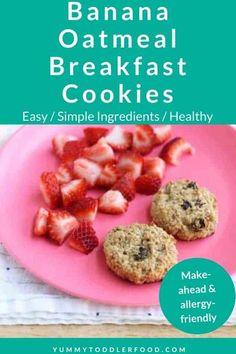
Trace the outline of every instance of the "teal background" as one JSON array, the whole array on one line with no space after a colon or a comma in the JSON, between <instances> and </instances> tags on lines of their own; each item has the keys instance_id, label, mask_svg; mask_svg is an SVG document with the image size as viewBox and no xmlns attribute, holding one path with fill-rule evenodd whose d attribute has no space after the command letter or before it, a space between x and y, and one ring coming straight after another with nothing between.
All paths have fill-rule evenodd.
<instances>
[{"instance_id":1,"label":"teal background","mask_svg":"<svg viewBox=\"0 0 236 354\"><path fill-rule=\"evenodd\" d=\"M185 332L193 334L202 334L211 332L222 326L228 319L231 314L235 304L235 288L231 278L224 268L211 260L204 258L191 258L178 263L169 270L162 282L160 290L160 303L162 311L169 322L175 327ZM216 316L216 322L181 323L181 315L188 316L203 316L209 313ZM189 299L191 302L208 301L214 302L214 305L209 309L194 308L188 309L181 309L180 305ZM212 284L215 289L215 292L210 292L194 294L185 294L179 295L179 289L184 287L193 288L206 286L207 291ZM186 272L196 273L197 272L211 274L211 276L204 279L181 279L181 273Z\"/></svg>"},{"instance_id":2,"label":"teal background","mask_svg":"<svg viewBox=\"0 0 236 354\"><path fill-rule=\"evenodd\" d=\"M129 348L137 349L137 351L129 351L129 353L135 353L140 354L139 347L148 348L159 348L159 353L181 353L190 354L209 353L220 354L224 353L231 354L235 354L236 339L232 338L228 339L224 338L212 339L214 338L204 338L198 339L186 338L182 339L178 338L153 339L155 338L133 339L122 338L118 339L114 338L106 339L102 338L94 339L88 338L84 339L66 338L61 339L51 338L49 339L0 339L0 345L1 353L8 354L15 354L19 353L30 354L50 354L54 353L53 347L58 347L62 348L63 346L74 347L78 347L82 346L91 347L91 351L87 351L86 353L97 353L95 347L101 348L104 347L117 347L120 351L116 351L113 353L127 353ZM68 353L76 353L76 351L68 351ZM182 347L186 351L180 351ZM58 349L55 353L61 353ZM173 349L177 347L177 351ZM142 353L147 353L147 350Z\"/></svg>"},{"instance_id":3,"label":"teal background","mask_svg":"<svg viewBox=\"0 0 236 354\"><path fill-rule=\"evenodd\" d=\"M133 22L107 22L67 21L67 0L55 0L41 1L36 3L29 0L1 1L0 7L1 45L1 87L1 111L0 115L1 123L22 123L22 110L40 113L49 113L54 110L64 110L71 113L79 113L86 110L94 114L99 110L106 112L126 113L131 110L141 113L153 112L163 114L165 110L178 110L184 113L195 111L201 111L214 114L213 124L236 123L235 101L235 64L236 60L235 39L235 18L236 2L232 0L219 1L209 0L190 1L186 0L172 1L164 0L158 1L144 0L140 1L132 0L128 2L124 0L117 1L99 0L101 1L81 0L84 4L98 7L115 5L119 8L126 6L149 6L153 8L166 5L169 9L169 22L147 22L139 23L137 19ZM98 62L106 60L112 61L118 55L123 55L128 61L140 55L144 56L148 61L155 60L161 62L169 60L173 61L181 57L185 58L187 62L187 77L174 76L170 77L146 78L123 77L120 82L132 87L141 80L143 88L156 88L161 91L167 88L173 88L175 93L175 99L173 104L115 104L87 104L79 103L71 105L64 102L61 96L61 90L66 84L71 83L79 84L81 90L92 87L97 90L107 87L115 88L118 81L116 77L71 77L67 75L59 77L49 77L49 56L63 56L66 60L93 61ZM129 33L137 35L143 33L163 33L173 27L177 27L177 49L142 49L130 50L98 49L94 50L77 48L71 49L63 49L58 42L58 35L62 29L71 28L78 31L80 35L90 33L97 34L103 29L110 33Z\"/></svg>"}]
</instances>

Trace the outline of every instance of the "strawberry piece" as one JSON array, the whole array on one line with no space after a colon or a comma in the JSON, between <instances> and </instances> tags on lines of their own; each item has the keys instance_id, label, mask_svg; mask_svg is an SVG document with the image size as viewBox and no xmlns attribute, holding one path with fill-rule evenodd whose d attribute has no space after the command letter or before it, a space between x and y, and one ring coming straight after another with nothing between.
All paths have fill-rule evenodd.
<instances>
[{"instance_id":1,"label":"strawberry piece","mask_svg":"<svg viewBox=\"0 0 236 354\"><path fill-rule=\"evenodd\" d=\"M112 149L106 142L104 138L101 138L96 144L92 146L85 149L84 148L83 157L94 162L100 163L101 164L105 164L109 162L114 161L115 157L114 153Z\"/></svg>"},{"instance_id":2,"label":"strawberry piece","mask_svg":"<svg viewBox=\"0 0 236 354\"><path fill-rule=\"evenodd\" d=\"M74 141L78 140L77 137L71 135L59 134L58 134L53 138L52 143L53 149L56 155L60 158L62 156L65 143L69 141Z\"/></svg>"},{"instance_id":3,"label":"strawberry piece","mask_svg":"<svg viewBox=\"0 0 236 354\"><path fill-rule=\"evenodd\" d=\"M84 134L87 141L89 145L93 145L97 143L99 139L103 137L107 134L109 130L107 128L99 127L89 127L84 129Z\"/></svg>"},{"instance_id":4,"label":"strawberry piece","mask_svg":"<svg viewBox=\"0 0 236 354\"><path fill-rule=\"evenodd\" d=\"M126 200L131 201L135 198L136 190L135 186L135 182L132 174L131 173L127 173L121 177L115 184L112 188L112 190L115 190L120 191Z\"/></svg>"},{"instance_id":5,"label":"strawberry piece","mask_svg":"<svg viewBox=\"0 0 236 354\"><path fill-rule=\"evenodd\" d=\"M82 156L84 148L87 146L86 141L83 139L75 141L70 141L66 142L64 146L63 151L61 158L63 162L68 163L72 162L78 158Z\"/></svg>"},{"instance_id":6,"label":"strawberry piece","mask_svg":"<svg viewBox=\"0 0 236 354\"><path fill-rule=\"evenodd\" d=\"M150 153L154 146L155 136L153 129L150 125L136 125L135 128L133 135L133 149L143 155Z\"/></svg>"},{"instance_id":7,"label":"strawberry piece","mask_svg":"<svg viewBox=\"0 0 236 354\"><path fill-rule=\"evenodd\" d=\"M172 133L172 129L171 125L161 125L154 128L154 133L155 137L154 142L155 145L160 145L164 143L169 139L170 139Z\"/></svg>"},{"instance_id":8,"label":"strawberry piece","mask_svg":"<svg viewBox=\"0 0 236 354\"><path fill-rule=\"evenodd\" d=\"M94 229L93 228L91 223L87 221L81 221L78 226L78 227L71 231L69 235L70 239L69 240L69 246L85 254L88 254L92 252L94 248L98 246L99 242Z\"/></svg>"},{"instance_id":9,"label":"strawberry piece","mask_svg":"<svg viewBox=\"0 0 236 354\"><path fill-rule=\"evenodd\" d=\"M77 180L73 180L68 183L62 185L61 188L61 192L63 204L66 207L79 200L80 198L85 196L87 192L88 187L86 182L85 179L75 179Z\"/></svg>"},{"instance_id":10,"label":"strawberry piece","mask_svg":"<svg viewBox=\"0 0 236 354\"><path fill-rule=\"evenodd\" d=\"M138 178L141 174L142 173L143 161L143 157L139 154L133 151L127 151L129 152L122 153L118 161L117 166L121 171L123 173L131 172L133 176L134 179Z\"/></svg>"},{"instance_id":11,"label":"strawberry piece","mask_svg":"<svg viewBox=\"0 0 236 354\"><path fill-rule=\"evenodd\" d=\"M70 182L73 178L73 174L70 168L65 164L61 164L58 169L56 173L55 174L57 178L59 184L62 184Z\"/></svg>"},{"instance_id":12,"label":"strawberry piece","mask_svg":"<svg viewBox=\"0 0 236 354\"><path fill-rule=\"evenodd\" d=\"M108 191L99 198L99 201L98 208L100 212L108 214L121 214L127 211L128 207L128 202L123 196L120 191L117 191L112 190Z\"/></svg>"},{"instance_id":13,"label":"strawberry piece","mask_svg":"<svg viewBox=\"0 0 236 354\"><path fill-rule=\"evenodd\" d=\"M68 211L78 219L76 220L83 220L94 221L97 213L98 205L98 201L95 199L90 197L84 198L86 197L82 197L68 207Z\"/></svg>"},{"instance_id":14,"label":"strawberry piece","mask_svg":"<svg viewBox=\"0 0 236 354\"><path fill-rule=\"evenodd\" d=\"M125 131L119 126L115 126L106 136L105 139L108 144L112 147L114 151L125 151L131 148L132 142L132 133Z\"/></svg>"},{"instance_id":15,"label":"strawberry piece","mask_svg":"<svg viewBox=\"0 0 236 354\"><path fill-rule=\"evenodd\" d=\"M166 164L164 160L158 157L151 157L144 159L144 161L143 170L144 174L153 175L158 177L162 180L164 176L166 167Z\"/></svg>"},{"instance_id":16,"label":"strawberry piece","mask_svg":"<svg viewBox=\"0 0 236 354\"><path fill-rule=\"evenodd\" d=\"M48 221L48 236L56 243L60 245L66 240L70 231L78 226L78 223L75 217L70 214L69 212L60 210L57 210L49 212Z\"/></svg>"},{"instance_id":17,"label":"strawberry piece","mask_svg":"<svg viewBox=\"0 0 236 354\"><path fill-rule=\"evenodd\" d=\"M189 142L187 142L184 138L180 137L176 137L166 144L163 148L159 156L169 164L174 165L178 165L180 159L182 155L187 154L193 154L195 150L194 149Z\"/></svg>"},{"instance_id":18,"label":"strawberry piece","mask_svg":"<svg viewBox=\"0 0 236 354\"><path fill-rule=\"evenodd\" d=\"M159 190L161 185L161 181L159 177L158 176L148 175L146 174L141 176L135 181L136 187L136 189L138 193L147 195L151 195L155 193Z\"/></svg>"},{"instance_id":19,"label":"strawberry piece","mask_svg":"<svg viewBox=\"0 0 236 354\"><path fill-rule=\"evenodd\" d=\"M74 162L74 173L77 178L84 178L87 182L89 186L94 186L101 173L101 166L96 163L87 159L83 158L80 158L75 161Z\"/></svg>"},{"instance_id":20,"label":"strawberry piece","mask_svg":"<svg viewBox=\"0 0 236 354\"><path fill-rule=\"evenodd\" d=\"M115 163L111 162L110 162L104 166L98 179L96 183L96 185L97 187L108 188L112 187L120 176L120 172Z\"/></svg>"},{"instance_id":21,"label":"strawberry piece","mask_svg":"<svg viewBox=\"0 0 236 354\"><path fill-rule=\"evenodd\" d=\"M41 175L40 180L40 189L42 193L44 200L49 207L53 209L59 207L61 202L61 196L60 187L55 173L51 172L45 172Z\"/></svg>"},{"instance_id":22,"label":"strawberry piece","mask_svg":"<svg viewBox=\"0 0 236 354\"><path fill-rule=\"evenodd\" d=\"M35 217L34 228L34 230L33 231L35 236L42 236L46 235L48 227L48 216L49 214L47 210L43 208L40 208L37 213Z\"/></svg>"}]
</instances>

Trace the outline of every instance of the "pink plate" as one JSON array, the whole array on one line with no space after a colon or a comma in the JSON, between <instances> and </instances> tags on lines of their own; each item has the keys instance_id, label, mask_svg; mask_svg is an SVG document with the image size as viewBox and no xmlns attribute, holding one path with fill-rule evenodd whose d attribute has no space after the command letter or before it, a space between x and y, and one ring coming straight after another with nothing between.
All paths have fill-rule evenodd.
<instances>
[{"instance_id":1,"label":"pink plate","mask_svg":"<svg viewBox=\"0 0 236 354\"><path fill-rule=\"evenodd\" d=\"M100 247L87 256L76 251L65 245L59 247L45 240L32 237L32 220L38 207L44 205L38 186L39 176L43 171L54 170L58 163L51 151L51 139L58 132L81 135L84 127L76 126L27 126L18 131L5 146L0 155L0 198L1 202L0 223L0 239L9 252L29 271L43 281L59 289L72 295L108 304L137 306L158 304L158 295L160 283L138 286L120 279L110 272L105 264L102 248L102 242L108 230L117 225L136 222L145 223L149 221L148 212L151 198L139 195L131 202L127 213L120 216L98 215L95 225L100 241ZM236 268L235 256L236 244L235 232L236 228L236 205L235 201L236 191L236 132L229 126L174 126L173 130L175 136L182 136L189 140L196 149L196 153L193 157L185 156L178 167L172 167L168 169L164 183L181 178L187 178L195 180L215 193L219 202L220 216L219 226L215 235L206 239L189 242L177 242L180 260L193 257L204 257L209 258L219 263L231 273L235 272ZM157 153L156 149L153 154Z\"/></svg>"}]
</instances>

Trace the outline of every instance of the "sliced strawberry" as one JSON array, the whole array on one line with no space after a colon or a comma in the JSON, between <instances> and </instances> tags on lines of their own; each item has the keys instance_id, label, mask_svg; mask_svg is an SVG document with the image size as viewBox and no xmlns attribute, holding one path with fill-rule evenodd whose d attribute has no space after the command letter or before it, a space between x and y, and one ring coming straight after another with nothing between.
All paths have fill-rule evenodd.
<instances>
[{"instance_id":1,"label":"sliced strawberry","mask_svg":"<svg viewBox=\"0 0 236 354\"><path fill-rule=\"evenodd\" d=\"M85 139L81 139L81 140L74 141L70 141L66 142L64 146L63 151L61 158L63 162L68 163L72 162L83 155L83 151L87 145Z\"/></svg>"},{"instance_id":2,"label":"sliced strawberry","mask_svg":"<svg viewBox=\"0 0 236 354\"><path fill-rule=\"evenodd\" d=\"M75 141L79 139L75 136L62 134L58 134L53 138L52 143L53 149L56 155L60 158L62 156L65 143L69 141Z\"/></svg>"},{"instance_id":3,"label":"sliced strawberry","mask_svg":"<svg viewBox=\"0 0 236 354\"><path fill-rule=\"evenodd\" d=\"M119 126L115 126L106 136L105 139L108 144L112 147L114 151L125 151L131 148L132 144L132 133L125 131Z\"/></svg>"},{"instance_id":4,"label":"sliced strawberry","mask_svg":"<svg viewBox=\"0 0 236 354\"><path fill-rule=\"evenodd\" d=\"M166 167L166 164L164 160L158 157L147 157L149 158L145 158L144 161L143 170L144 174L153 175L158 177L162 180L164 176Z\"/></svg>"},{"instance_id":5,"label":"sliced strawberry","mask_svg":"<svg viewBox=\"0 0 236 354\"><path fill-rule=\"evenodd\" d=\"M151 195L155 193L160 189L161 184L161 180L158 176L148 175L146 174L141 176L135 181L136 187L136 189L138 193L147 195Z\"/></svg>"},{"instance_id":6,"label":"sliced strawberry","mask_svg":"<svg viewBox=\"0 0 236 354\"><path fill-rule=\"evenodd\" d=\"M164 143L169 139L170 139L172 133L172 129L171 125L161 125L156 127L155 126L154 131L155 136L154 143L156 145L160 145Z\"/></svg>"},{"instance_id":7,"label":"sliced strawberry","mask_svg":"<svg viewBox=\"0 0 236 354\"><path fill-rule=\"evenodd\" d=\"M58 169L56 173L55 173L59 184L62 184L70 182L73 178L73 174L71 169L65 164L61 164Z\"/></svg>"},{"instance_id":8,"label":"sliced strawberry","mask_svg":"<svg viewBox=\"0 0 236 354\"><path fill-rule=\"evenodd\" d=\"M83 157L95 162L102 164L106 164L107 163L115 160L115 156L113 151L111 147L107 144L104 138L101 138L96 144L92 146L85 149L84 148Z\"/></svg>"},{"instance_id":9,"label":"sliced strawberry","mask_svg":"<svg viewBox=\"0 0 236 354\"><path fill-rule=\"evenodd\" d=\"M134 179L138 178L141 174L142 173L143 161L143 157L139 154L133 151L127 151L129 152L122 153L118 161L117 166L121 171L123 173L131 172L133 176Z\"/></svg>"},{"instance_id":10,"label":"sliced strawberry","mask_svg":"<svg viewBox=\"0 0 236 354\"><path fill-rule=\"evenodd\" d=\"M193 154L195 150L194 149L189 142L187 142L184 138L180 137L176 137L166 144L163 148L159 156L169 164L174 165L178 165L180 159L182 155L187 154Z\"/></svg>"},{"instance_id":11,"label":"sliced strawberry","mask_svg":"<svg viewBox=\"0 0 236 354\"><path fill-rule=\"evenodd\" d=\"M65 241L70 231L78 226L78 223L75 217L70 214L69 212L60 210L57 210L49 212L48 221L48 236L55 242L60 245Z\"/></svg>"},{"instance_id":12,"label":"sliced strawberry","mask_svg":"<svg viewBox=\"0 0 236 354\"><path fill-rule=\"evenodd\" d=\"M66 208L67 207L78 200L86 195L88 187L87 183L85 179L75 179L77 180L73 180L68 183L62 185L61 188L61 192L63 204Z\"/></svg>"},{"instance_id":13,"label":"sliced strawberry","mask_svg":"<svg viewBox=\"0 0 236 354\"><path fill-rule=\"evenodd\" d=\"M92 224L88 221L81 221L78 226L78 227L72 230L69 235L70 239L69 240L69 246L83 253L88 254L93 251L94 248L98 246L99 242L95 231L92 226Z\"/></svg>"},{"instance_id":14,"label":"sliced strawberry","mask_svg":"<svg viewBox=\"0 0 236 354\"><path fill-rule=\"evenodd\" d=\"M120 191L126 200L131 201L135 198L136 190L135 186L135 182L132 174L131 173L127 173L121 177L115 184L112 188L112 190L115 190Z\"/></svg>"},{"instance_id":15,"label":"sliced strawberry","mask_svg":"<svg viewBox=\"0 0 236 354\"><path fill-rule=\"evenodd\" d=\"M84 129L84 134L87 141L89 145L93 145L97 143L99 139L103 137L107 134L109 130L107 128L99 127L89 127Z\"/></svg>"},{"instance_id":16,"label":"sliced strawberry","mask_svg":"<svg viewBox=\"0 0 236 354\"><path fill-rule=\"evenodd\" d=\"M76 220L83 220L94 221L97 213L98 206L98 202L96 199L89 197L82 197L68 207L68 211L78 219Z\"/></svg>"},{"instance_id":17,"label":"sliced strawberry","mask_svg":"<svg viewBox=\"0 0 236 354\"><path fill-rule=\"evenodd\" d=\"M98 179L96 183L96 185L97 187L108 188L112 187L120 176L120 171L117 167L115 163L111 162L109 162L104 166Z\"/></svg>"},{"instance_id":18,"label":"sliced strawberry","mask_svg":"<svg viewBox=\"0 0 236 354\"><path fill-rule=\"evenodd\" d=\"M51 172L45 172L41 175L40 180L40 189L42 193L44 199L46 203L49 207L53 209L59 207L61 202L61 196L60 187L55 173Z\"/></svg>"},{"instance_id":19,"label":"sliced strawberry","mask_svg":"<svg viewBox=\"0 0 236 354\"><path fill-rule=\"evenodd\" d=\"M150 125L136 125L135 128L133 135L133 149L143 155L150 153L154 146L155 136L153 129Z\"/></svg>"},{"instance_id":20,"label":"sliced strawberry","mask_svg":"<svg viewBox=\"0 0 236 354\"><path fill-rule=\"evenodd\" d=\"M78 158L74 163L74 173L77 178L84 178L87 182L89 186L94 186L101 173L102 167L101 169L100 165L94 162L84 158Z\"/></svg>"},{"instance_id":21,"label":"sliced strawberry","mask_svg":"<svg viewBox=\"0 0 236 354\"><path fill-rule=\"evenodd\" d=\"M115 191L111 190L109 191L108 191L99 198L99 201L98 208L100 212L110 214L121 214L127 211L128 207L128 202L119 191Z\"/></svg>"},{"instance_id":22,"label":"sliced strawberry","mask_svg":"<svg viewBox=\"0 0 236 354\"><path fill-rule=\"evenodd\" d=\"M43 208L40 208L37 213L35 217L34 228L34 235L37 236L42 236L46 235L48 227L48 216L49 214L47 210Z\"/></svg>"}]
</instances>

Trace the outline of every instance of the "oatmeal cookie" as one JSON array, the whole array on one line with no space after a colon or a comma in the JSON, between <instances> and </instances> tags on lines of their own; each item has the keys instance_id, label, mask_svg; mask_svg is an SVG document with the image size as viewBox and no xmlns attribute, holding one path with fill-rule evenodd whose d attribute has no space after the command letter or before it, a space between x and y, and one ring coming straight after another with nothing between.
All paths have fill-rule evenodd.
<instances>
[{"instance_id":1,"label":"oatmeal cookie","mask_svg":"<svg viewBox=\"0 0 236 354\"><path fill-rule=\"evenodd\" d=\"M140 224L132 224L128 226L119 226L112 229L108 234L104 243L104 251L107 265L115 274L124 279L126 279L137 284L149 283L162 280L165 274L173 265L177 263L177 250L175 245L176 241L173 237L169 235L162 229L153 224L154 225Z\"/></svg>"},{"instance_id":2,"label":"oatmeal cookie","mask_svg":"<svg viewBox=\"0 0 236 354\"><path fill-rule=\"evenodd\" d=\"M188 180L179 180L174 182L170 182L156 193L151 204L151 216L156 224L170 234L180 239L188 241L206 237L212 235L216 230L218 219L218 211L216 197L209 191L205 188L200 187L196 182Z\"/></svg>"}]
</instances>

